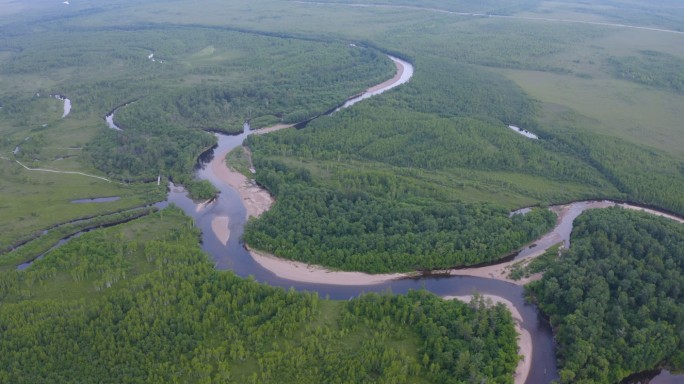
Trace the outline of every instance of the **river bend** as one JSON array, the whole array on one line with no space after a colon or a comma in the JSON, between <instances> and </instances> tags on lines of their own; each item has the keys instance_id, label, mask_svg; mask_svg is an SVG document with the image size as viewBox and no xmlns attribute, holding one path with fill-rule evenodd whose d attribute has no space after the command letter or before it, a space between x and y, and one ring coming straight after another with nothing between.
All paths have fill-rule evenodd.
<instances>
[{"instance_id":1,"label":"river bend","mask_svg":"<svg viewBox=\"0 0 684 384\"><path fill-rule=\"evenodd\" d=\"M532 336L532 363L526 383L548 383L557 377L554 343L550 328L535 306L525 302L522 287L506 282L488 278L465 276L433 277L393 280L371 285L345 285L319 284L290 280L279 277L256 262L240 241L247 218L246 209L238 192L226 184L207 165L214 153L223 154L241 145L246 137L254 132L246 125L243 133L232 136L217 134L218 145L205 161L205 166L198 169L197 176L201 179L210 181L220 192L215 202L200 206L188 198L183 188L172 186L167 201L180 207L185 213L194 218L196 225L202 232L202 248L214 258L216 269L231 270L241 277L253 276L256 280L273 286L318 292L321 297L329 297L333 299L349 299L365 292L384 292L389 291L399 294L418 289L426 289L440 296L467 296L475 292L501 297L513 304L523 319L521 326ZM408 62L391 57L399 69L397 74L390 83L386 82L379 87L372 87L366 92L348 100L341 108L349 107L358 102L407 82L413 74L413 66ZM229 236L219 238L211 227L217 223L228 226Z\"/></svg>"},{"instance_id":2,"label":"river bend","mask_svg":"<svg viewBox=\"0 0 684 384\"><path fill-rule=\"evenodd\" d=\"M198 204L193 202L182 187L171 185L166 202L157 204L160 209L172 202L195 220L196 226L202 230L202 248L213 257L217 269L230 270L242 277L252 276L258 281L279 287L318 292L319 296L334 299L348 299L366 292L388 292L403 294L410 290L425 289L441 297L452 296L468 297L475 292L498 297L511 303L520 315L522 328L531 336L532 352L530 367L525 383L548 383L558 378L555 356L555 346L550 326L535 306L527 303L523 297L523 287L514 283L477 275L476 268L461 269L446 275L384 280L376 284L364 285L342 285L313 283L287 279L276 275L256 262L240 240L247 220L247 212L240 194L222 180L209 165L215 153L222 157L231 150L241 145L246 137L253 133L266 133L290 126L278 126L253 132L246 123L243 133L231 136L217 133L218 142L217 147L203 158L202 166L197 169L197 177L210 182L221 192L213 202ZM559 242L564 242L567 247L574 219L587 209L621 205L626 208L639 209L643 208L607 201L581 201L564 206L550 207L560 216L557 226L530 246L522 249L514 259L530 257ZM408 62L389 56L397 67L397 73L393 78L349 99L334 112L408 82L413 74L413 66ZM652 380L651 384L666 383L673 378L677 380L684 376L674 376L664 370L661 375ZM115 130L122 130L112 122L115 111L131 102L116 108L104 117L108 127ZM650 209L649 212L684 222L684 220ZM215 230L217 226L228 226L228 231L221 235ZM514 213L526 213L522 210Z\"/></svg>"}]
</instances>

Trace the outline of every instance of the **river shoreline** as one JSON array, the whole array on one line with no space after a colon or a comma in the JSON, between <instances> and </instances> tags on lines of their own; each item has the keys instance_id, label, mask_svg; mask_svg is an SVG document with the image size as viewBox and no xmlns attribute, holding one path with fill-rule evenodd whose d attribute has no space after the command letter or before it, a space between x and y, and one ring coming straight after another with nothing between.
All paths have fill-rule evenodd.
<instances>
[{"instance_id":1,"label":"river shoreline","mask_svg":"<svg viewBox=\"0 0 684 384\"><path fill-rule=\"evenodd\" d=\"M358 272L333 271L322 267L284 259L246 247L240 240L245 222L251 217L258 217L269 209L274 202L274 197L250 178L228 167L225 158L229 151L241 145L243 139L250 134L263 134L291 127L283 124L252 131L247 126L243 133L235 136L219 136L219 143L210 162L197 171L200 178L210 180L222 192L215 204L204 205L200 209L185 196L174 196L186 212L193 217L203 233L203 249L213 256L216 269L233 270L238 276L245 277L251 276L258 281L276 286L312 291L338 300L350 298L365 292L384 291L389 290L396 293L404 293L412 289L425 289L441 296L461 296L479 292L505 298L518 315L521 339L527 331L529 348L521 344L520 349L529 367L516 370L515 383L532 382L549 382L557 377L556 363L552 333L547 322L540 317L538 309L524 301L522 287L482 271L483 277L477 277L477 268L466 268L452 274L453 270L420 273L422 272L375 275ZM555 229L520 251L514 260L531 259L541 254L550 246L562 241L568 243L573 220L590 205L595 204L610 206L616 202L578 202L562 206L550 207L559 215ZM383 84L395 81L383 89L375 90L376 94L407 81L414 69L407 63L407 68ZM373 96L367 93L348 99L357 101ZM523 371L527 372L527 379L521 375ZM399 59L391 58L397 64ZM531 356L533 344L535 353ZM442 272L447 272L442 279Z\"/></svg>"},{"instance_id":2,"label":"river shoreline","mask_svg":"<svg viewBox=\"0 0 684 384\"><path fill-rule=\"evenodd\" d=\"M430 270L422 274L445 276L469 276L496 279L522 286L530 282L541 279L543 275L539 273L517 280L508 277L511 267L518 262L528 262L542 255L549 248L559 243L564 243L565 248L569 247L569 239L574 219L585 210L607 208L613 206L652 213L684 223L684 219L650 209L606 200L600 201L584 201L549 207L558 216L556 225L552 230L519 251L520 255L508 261L480 267L468 268L455 268L440 270ZM394 280L420 277L421 272L382 274L371 274L360 272L334 271L323 266L304 263L281 258L270 253L246 247L256 262L277 276L290 280L309 283L360 286L382 284ZM208 165L219 180L230 186L238 192L247 211L247 217L258 217L269 209L276 200L263 188L226 164L225 159L227 152L217 154ZM277 126L275 130L287 128L289 126Z\"/></svg>"},{"instance_id":3,"label":"river shoreline","mask_svg":"<svg viewBox=\"0 0 684 384\"><path fill-rule=\"evenodd\" d=\"M396 83L400 81L405 71L405 67L401 62L397 60L393 60L397 70L395 76L388 80L367 89L365 93L374 93L378 91L391 86Z\"/></svg>"},{"instance_id":4,"label":"river shoreline","mask_svg":"<svg viewBox=\"0 0 684 384\"><path fill-rule=\"evenodd\" d=\"M258 217L270 208L275 201L269 192L242 174L228 167L225 160L228 151L224 151L214 156L208 166L217 178L237 191L247 211L247 218L252 217Z\"/></svg>"},{"instance_id":5,"label":"river shoreline","mask_svg":"<svg viewBox=\"0 0 684 384\"><path fill-rule=\"evenodd\" d=\"M492 305L500 303L505 305L510 312L514 321L516 331L519 337L517 341L519 352L522 358L519 362L514 375L514 384L523 384L526 382L530 372L533 352L532 338L530 332L522 327L523 320L522 316L515 305L511 302L499 296L485 294L481 296L486 300L491 300ZM456 299L468 303L473 299L473 296L443 296L443 300L451 300Z\"/></svg>"}]
</instances>

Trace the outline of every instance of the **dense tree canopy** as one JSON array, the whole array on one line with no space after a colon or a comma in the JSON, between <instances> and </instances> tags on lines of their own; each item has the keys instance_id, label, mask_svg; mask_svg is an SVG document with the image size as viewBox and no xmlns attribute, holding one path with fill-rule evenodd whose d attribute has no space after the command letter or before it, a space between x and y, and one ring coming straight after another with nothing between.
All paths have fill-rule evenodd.
<instances>
[{"instance_id":1,"label":"dense tree canopy","mask_svg":"<svg viewBox=\"0 0 684 384\"><path fill-rule=\"evenodd\" d=\"M576 220L570 247L557 264L552 264L542 280L529 285L529 293L549 317L556 332L561 382L581 382L614 383L633 373L649 370L663 365L677 369L684 369L684 227L673 221L615 208L588 211Z\"/></svg>"},{"instance_id":2,"label":"dense tree canopy","mask_svg":"<svg viewBox=\"0 0 684 384\"><path fill-rule=\"evenodd\" d=\"M361 191L338 192L304 185L293 173L273 171L269 172L262 171L258 180L277 193L278 203L258 220L251 221L246 228L245 241L256 248L272 252L282 257L349 270L360 270L374 273L446 268L463 265L470 265L498 258L534 239L549 229L555 221L553 214L545 210L537 210L527 215L508 216L507 211L493 207L458 203L431 205L420 205L376 197Z\"/></svg>"},{"instance_id":3,"label":"dense tree canopy","mask_svg":"<svg viewBox=\"0 0 684 384\"><path fill-rule=\"evenodd\" d=\"M516 335L510 313L502 305L487 308L481 300L470 304L443 300L427 292L411 292L407 296L367 295L345 302L322 300L316 294L276 288L215 270L198 246L198 232L178 209L167 209L126 225L88 233L55 250L24 271L0 272L0 382L22 383L112 382L149 383L168 382L189 383L458 383L471 380L512 384L512 373L518 361Z\"/></svg>"}]
</instances>

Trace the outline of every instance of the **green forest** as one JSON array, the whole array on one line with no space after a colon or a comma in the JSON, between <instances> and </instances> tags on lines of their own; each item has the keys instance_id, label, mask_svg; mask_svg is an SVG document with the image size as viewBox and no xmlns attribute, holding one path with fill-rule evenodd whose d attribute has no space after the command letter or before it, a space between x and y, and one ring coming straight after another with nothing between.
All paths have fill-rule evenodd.
<instances>
[{"instance_id":1,"label":"green forest","mask_svg":"<svg viewBox=\"0 0 684 384\"><path fill-rule=\"evenodd\" d=\"M197 179L198 158L216 144L214 133L236 134L248 120L253 129L301 122L320 115L396 72L388 54L410 61L416 71L408 83L346 109L314 119L305 127L252 136L226 160L275 196L273 208L245 225L244 243L278 256L342 270L371 272L418 271L495 261L532 242L556 223L548 206L589 199L625 200L684 216L684 136L680 127L684 108L684 11L677 0L642 2L627 0L481 0L289 1L285 0L119 1L60 2L0 0L0 382L62 382L413 383L510 382L518 360L513 322L505 307L444 301L428 292L368 294L342 302L273 287L215 269L202 250L199 229L176 208L158 210L151 205L164 199L168 180L183 185L194 199L208 200L219 191L209 181ZM551 250L534 262L513 271L517 278L545 270L544 278L530 286L527 293L554 325L561 382L617 382L633 373L660 367L683 371L682 227L634 212L611 209L581 215L568 251ZM114 202L78 204L73 200L118 196ZM538 135L535 141L512 131L511 124ZM121 131L109 129L103 118L112 112ZM71 99L72 111L63 118L63 103L55 94ZM534 207L529 214L508 215L520 207ZM16 265L42 256L23 272ZM61 239L75 235L68 243L53 249Z\"/></svg>"},{"instance_id":2,"label":"green forest","mask_svg":"<svg viewBox=\"0 0 684 384\"><path fill-rule=\"evenodd\" d=\"M386 174L375 173L347 175L339 190L309 184L312 178L308 170L288 168L284 163L262 161L254 163L260 170L257 174L257 181L274 193L279 203L257 220L250 221L245 229L244 240L250 245L286 258L347 270L358 270L372 273L440 269L494 260L526 244L551 229L555 222L555 215L547 210L535 210L532 214L510 216L506 210L491 206L479 204L418 202L408 200L412 197L396 196L404 192L399 180L390 173ZM364 188L370 184L385 196L378 197Z\"/></svg>"},{"instance_id":3,"label":"green forest","mask_svg":"<svg viewBox=\"0 0 684 384\"><path fill-rule=\"evenodd\" d=\"M542 280L527 286L528 293L550 319L558 346L561 383L579 382L615 383L632 374L662 366L681 371L684 366L684 227L673 221L616 208L589 211L576 219L569 250L565 252L559 261L550 265Z\"/></svg>"},{"instance_id":4,"label":"green forest","mask_svg":"<svg viewBox=\"0 0 684 384\"><path fill-rule=\"evenodd\" d=\"M102 117L121 105L113 119L123 131L101 129L85 146L83 157L96 168L111 177L125 182L153 180L162 175L189 181L198 155L215 143L213 137L204 131L240 133L244 121L252 119L272 124L300 122L321 113L367 87L392 76L394 66L387 57L374 50L332 42L304 40L209 28L156 26L152 27L132 27L121 30L80 30L52 33L37 41L34 35L19 35L4 43L21 50L0 68L0 74L19 78L38 73L51 74L58 78L66 71L84 71L86 76L50 85L35 94L58 93L68 95L78 109L75 114L95 114ZM31 126L26 117L31 111L31 97L11 92L3 96L3 114L16 127ZM45 160L38 151L31 152L27 146L19 155L26 160ZM152 52L155 62L148 58Z\"/></svg>"},{"instance_id":5,"label":"green forest","mask_svg":"<svg viewBox=\"0 0 684 384\"><path fill-rule=\"evenodd\" d=\"M344 269L380 272L445 268L491 261L515 250L549 230L554 223L553 215L545 211L514 219L525 223L514 223L500 207L526 201L546 204L591 198L625 199L681 212L684 206L682 163L656 151L588 132L545 132L534 119L534 105L514 84L470 66L463 66L453 75L435 59L426 64L425 80L409 83L402 92L394 91L349 110L315 120L302 130L287 130L268 135L248 137L246 144L254 155L257 182L273 193L278 202L271 211L247 226L244 240L252 246L287 258ZM506 128L505 121L533 128L543 136L540 141L526 139ZM462 202L477 198L470 205Z\"/></svg>"},{"instance_id":6,"label":"green forest","mask_svg":"<svg viewBox=\"0 0 684 384\"><path fill-rule=\"evenodd\" d=\"M51 382L210 383L454 383L466 381L512 383L512 374L518 362L516 336L510 313L501 305L486 307L482 298L470 304L445 300L424 291L413 291L407 295L367 294L346 302L323 300L313 293L302 293L272 287L215 270L198 245L199 233L179 209L169 208L128 224L86 234L59 248L24 271L0 272L0 382L21 383Z\"/></svg>"}]
</instances>

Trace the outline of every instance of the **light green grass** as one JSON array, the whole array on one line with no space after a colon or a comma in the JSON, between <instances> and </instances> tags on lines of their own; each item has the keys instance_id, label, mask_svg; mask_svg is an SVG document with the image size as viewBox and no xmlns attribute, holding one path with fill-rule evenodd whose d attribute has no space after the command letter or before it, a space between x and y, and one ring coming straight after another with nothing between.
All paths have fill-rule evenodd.
<instances>
[{"instance_id":1,"label":"light green grass","mask_svg":"<svg viewBox=\"0 0 684 384\"><path fill-rule=\"evenodd\" d=\"M546 104L550 103L564 106L569 110L594 121L594 124L577 126L579 128L626 139L631 142L643 144L666 151L679 158L684 158L684 134L681 123L681 112L684 108L684 96L668 92L653 89L626 81L611 79L583 79L570 75L560 75L533 71L511 70L500 70L508 77L515 81L532 97ZM548 129L553 130L561 116L549 118ZM543 113L554 113L553 108L547 104Z\"/></svg>"},{"instance_id":2,"label":"light green grass","mask_svg":"<svg viewBox=\"0 0 684 384\"><path fill-rule=\"evenodd\" d=\"M0 167L0 215L3 219L0 223L0 250L45 228L79 218L114 212L162 200L164 188L153 185L137 185L129 186L79 175L61 174L26 170L13 160L17 159L30 168L41 168L59 171L72 171L105 177L83 158L83 150L79 149L96 135L99 130L107 129L99 116L79 116L79 104L72 105L71 114L62 119L63 101L43 95L32 99L24 121L17 121L0 114L0 132L3 136L0 146ZM72 199L117 196L122 198L116 202L102 203L73 204ZM16 156L11 153L18 144L20 151Z\"/></svg>"},{"instance_id":3,"label":"light green grass","mask_svg":"<svg viewBox=\"0 0 684 384\"><path fill-rule=\"evenodd\" d=\"M271 156L294 169L303 168L309 171L315 179L320 180L322 184L344 189L346 181L339 176L350 172L369 173L378 172L389 172L397 175L401 181L401 193L408 199L417 203L427 203L433 199L444 202L461 201L471 203L494 203L507 209L512 210L523 207L549 203L555 203L592 198L597 196L619 198L620 194L618 190L606 183L603 188L588 186L583 184L549 179L544 177L520 173L477 170L462 168L453 168L442 171L429 171L421 169L407 169L369 161L347 161L340 163L329 161L306 161L287 157ZM237 156L231 152L229 160ZM372 186L368 186L368 191L373 193Z\"/></svg>"},{"instance_id":4,"label":"light green grass","mask_svg":"<svg viewBox=\"0 0 684 384\"><path fill-rule=\"evenodd\" d=\"M116 241L122 241L131 245L143 243L164 238L174 229L187 219L177 214L171 215L168 211L154 214L125 224L98 230L105 238L109 237ZM103 277L98 275L80 280L73 279L70 270L58 270L51 279L40 280L40 282L29 284L32 298L44 300L92 300L98 292L95 288L95 282ZM153 271L155 267L154 263L146 259L142 248L130 246L124 254L123 264L117 266L127 269L127 280L139 275ZM79 240L75 239L63 247L69 247L77 252ZM115 290L128 284L121 282L111 287ZM48 258L52 255L48 253L44 258ZM36 266L43 261L38 260ZM15 273L2 271L2 273Z\"/></svg>"},{"instance_id":5,"label":"light green grass","mask_svg":"<svg viewBox=\"0 0 684 384\"><path fill-rule=\"evenodd\" d=\"M25 170L17 164L7 161L0 161L0 215L3 219L0 223L0 248L3 248L24 237L51 226L84 217L113 212L146 204L163 199L164 186L148 185L133 185L129 186L77 175L58 174ZM75 204L70 201L76 199L117 196L122 198L116 202Z\"/></svg>"}]
</instances>

